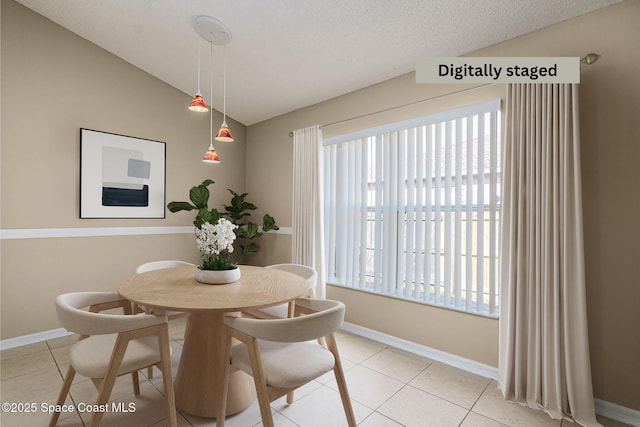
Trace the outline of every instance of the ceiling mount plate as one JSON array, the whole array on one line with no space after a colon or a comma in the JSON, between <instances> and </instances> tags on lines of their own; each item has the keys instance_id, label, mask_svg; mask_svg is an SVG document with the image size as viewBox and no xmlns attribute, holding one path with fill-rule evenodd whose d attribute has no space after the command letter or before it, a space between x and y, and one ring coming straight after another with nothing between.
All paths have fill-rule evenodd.
<instances>
[{"instance_id":1,"label":"ceiling mount plate","mask_svg":"<svg viewBox=\"0 0 640 427\"><path fill-rule=\"evenodd\" d=\"M195 24L196 30L200 36L209 42L218 45L227 45L231 40L231 32L227 26L217 19L209 16L199 16L196 20Z\"/></svg>"}]
</instances>

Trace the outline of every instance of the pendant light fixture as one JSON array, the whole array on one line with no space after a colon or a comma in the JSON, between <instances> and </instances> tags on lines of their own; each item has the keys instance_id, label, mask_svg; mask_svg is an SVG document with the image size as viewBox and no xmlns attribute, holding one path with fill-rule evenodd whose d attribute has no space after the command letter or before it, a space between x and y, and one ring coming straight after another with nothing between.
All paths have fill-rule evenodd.
<instances>
[{"instance_id":1,"label":"pendant light fixture","mask_svg":"<svg viewBox=\"0 0 640 427\"><path fill-rule=\"evenodd\" d=\"M207 151L203 156L202 161L206 163L219 163L220 161L219 157L212 143L213 139L213 107L210 110L210 143L209 147ZM211 63L210 72L210 100L213 101L213 44L214 43L210 42L210 65Z\"/></svg>"},{"instance_id":2,"label":"pendant light fixture","mask_svg":"<svg viewBox=\"0 0 640 427\"><path fill-rule=\"evenodd\" d=\"M211 47L211 96L210 103L213 99L213 45L226 46L231 40L231 32L227 26L215 18L203 15L196 18L196 30L201 37L209 42ZM209 148L202 158L202 161L206 163L220 163L220 158L213 145L213 108L211 108L209 120ZM225 92L223 110L223 126L229 129L226 125L226 55L225 53L224 90ZM226 141L233 141L230 131ZM200 81L200 74L198 74L198 81ZM200 84L198 83L198 91Z\"/></svg>"},{"instance_id":3,"label":"pendant light fixture","mask_svg":"<svg viewBox=\"0 0 640 427\"><path fill-rule=\"evenodd\" d=\"M226 122L226 79L227 57L227 48L225 44L223 72L223 122L221 126L215 139L218 141L227 142L234 142L231 132Z\"/></svg>"},{"instance_id":4,"label":"pendant light fixture","mask_svg":"<svg viewBox=\"0 0 640 427\"><path fill-rule=\"evenodd\" d=\"M197 91L188 108L192 111L199 112L206 112L209 110L205 102L201 93L200 86L200 72L201 66L200 41L198 38L198 53L197 76ZM198 25L197 21L195 25Z\"/></svg>"},{"instance_id":5,"label":"pendant light fixture","mask_svg":"<svg viewBox=\"0 0 640 427\"><path fill-rule=\"evenodd\" d=\"M208 150L205 154L202 159L203 162L208 163L220 163L220 160L218 155L215 149L211 143Z\"/></svg>"}]
</instances>

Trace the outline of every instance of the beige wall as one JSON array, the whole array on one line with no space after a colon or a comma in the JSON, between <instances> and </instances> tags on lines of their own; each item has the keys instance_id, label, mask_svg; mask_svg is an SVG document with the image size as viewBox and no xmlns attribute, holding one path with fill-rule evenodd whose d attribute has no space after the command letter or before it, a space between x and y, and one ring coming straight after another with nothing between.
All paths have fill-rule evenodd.
<instances>
[{"instance_id":1,"label":"beige wall","mask_svg":"<svg viewBox=\"0 0 640 427\"><path fill-rule=\"evenodd\" d=\"M640 209L640 179L637 170L640 159L640 55L640 1L629 0L624 2L473 53L472 56L583 56L590 52L600 53L603 59L589 67L583 67L580 92L586 271L590 343L595 397L640 411L640 308L640 227L637 220ZM487 91L504 91L499 87L479 89L442 97L448 93L464 90L466 86L416 85L413 73L248 127L247 148L247 191L256 195L256 203L278 217L281 226L291 226L292 158L292 143L288 131L315 124L328 124L381 111L392 110L336 126L324 126L323 133L328 136L378 123L425 114L434 108L444 108L449 104L460 105L482 96L490 96ZM497 367L497 321L330 286L327 295L347 302L347 321ZM284 261L290 256L290 236L272 235L273 255L264 254L266 263ZM318 76L309 76L309 85L318 84ZM406 108L392 108L412 103Z\"/></svg>"},{"instance_id":2,"label":"beige wall","mask_svg":"<svg viewBox=\"0 0 640 427\"><path fill-rule=\"evenodd\" d=\"M207 178L214 179L213 206L228 202L226 187L242 191L245 186L245 126L230 121L236 140L233 144L216 144L223 163L209 166L199 161L208 146L210 116L187 111L190 97L11 0L2 0L1 22L1 229L187 226L192 223L191 213L167 214L166 219L79 219L79 128L87 128L166 142L166 200L187 200L189 188ZM174 258L197 261L198 256L191 234L169 235L1 240L1 298L2 339L59 328L53 304L54 296L65 291L114 289L119 281L133 273L135 266L148 260ZM213 123L219 123L223 117L216 112Z\"/></svg>"}]
</instances>

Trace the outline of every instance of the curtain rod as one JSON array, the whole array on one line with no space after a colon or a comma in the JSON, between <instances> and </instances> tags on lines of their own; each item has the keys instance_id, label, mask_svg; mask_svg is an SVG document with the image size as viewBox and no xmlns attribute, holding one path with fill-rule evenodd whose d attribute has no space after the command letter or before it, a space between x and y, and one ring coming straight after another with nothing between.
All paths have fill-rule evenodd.
<instances>
[{"instance_id":1,"label":"curtain rod","mask_svg":"<svg viewBox=\"0 0 640 427\"><path fill-rule=\"evenodd\" d=\"M378 111L361 115L338 121L322 125L319 126L323 128L346 123L355 120L368 117L377 114L383 113L418 104L424 102L442 98L478 89L493 85L496 83L488 83L485 84L448 93L420 100L397 106L392 107ZM600 59L601 55L594 53L590 53L585 56L580 58L580 63L582 64L591 65ZM294 131L289 131L289 137L293 137Z\"/></svg>"},{"instance_id":2,"label":"curtain rod","mask_svg":"<svg viewBox=\"0 0 640 427\"><path fill-rule=\"evenodd\" d=\"M396 106L390 107L386 109L381 110L357 116L326 124L320 125L321 128L329 127L345 123L378 114L388 112L407 107L419 104L425 102L442 98L478 89L486 87L495 85L495 83L488 83L481 85L470 88L462 89L457 91L435 96L430 98L427 98ZM293 137L293 131L289 131L289 137Z\"/></svg>"}]
</instances>

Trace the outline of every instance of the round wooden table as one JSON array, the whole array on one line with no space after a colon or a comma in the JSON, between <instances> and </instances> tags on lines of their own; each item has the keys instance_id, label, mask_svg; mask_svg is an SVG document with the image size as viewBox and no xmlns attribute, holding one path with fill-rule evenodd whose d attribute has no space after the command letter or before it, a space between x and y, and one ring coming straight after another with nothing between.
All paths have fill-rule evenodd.
<instances>
[{"instance_id":1,"label":"round wooden table","mask_svg":"<svg viewBox=\"0 0 640 427\"><path fill-rule=\"evenodd\" d=\"M306 281L301 277L281 270L250 266L240 266L241 278L237 282L221 285L210 285L197 282L194 278L194 267L187 266L152 271L131 276L118 287L118 291L124 298L146 307L189 312L185 333L184 344L174 384L177 407L187 413L204 417L216 417L215 405L224 388L221 379L227 362L224 358L224 347L226 336L223 320L225 315L245 309L266 307L289 302L298 297L305 296L308 291ZM250 405L255 398L255 386L251 377L240 371L234 371L229 378L227 405L227 415L235 414Z\"/></svg>"}]
</instances>

